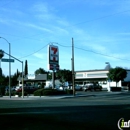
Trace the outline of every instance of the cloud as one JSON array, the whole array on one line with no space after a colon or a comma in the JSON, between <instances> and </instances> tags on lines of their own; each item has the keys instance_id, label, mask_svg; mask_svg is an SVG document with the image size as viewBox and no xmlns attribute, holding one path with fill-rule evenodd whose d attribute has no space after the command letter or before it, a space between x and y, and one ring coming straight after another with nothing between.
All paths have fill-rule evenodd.
<instances>
[{"instance_id":1,"label":"cloud","mask_svg":"<svg viewBox=\"0 0 130 130\"><path fill-rule=\"evenodd\" d=\"M0 19L0 23L8 25L9 25L11 24L7 21L9 20L1 19Z\"/></svg>"},{"instance_id":2,"label":"cloud","mask_svg":"<svg viewBox=\"0 0 130 130\"><path fill-rule=\"evenodd\" d=\"M37 12L46 13L50 12L49 11L49 8L47 3L39 2L37 3L33 6L33 10Z\"/></svg>"},{"instance_id":3,"label":"cloud","mask_svg":"<svg viewBox=\"0 0 130 130\"><path fill-rule=\"evenodd\" d=\"M120 33L117 33L117 35L126 36L130 36L130 32L124 32Z\"/></svg>"},{"instance_id":4,"label":"cloud","mask_svg":"<svg viewBox=\"0 0 130 130\"><path fill-rule=\"evenodd\" d=\"M39 2L37 3L33 6L31 10L34 14L34 16L45 21L55 19L56 16L54 15L55 9L51 6L46 3L42 2Z\"/></svg>"},{"instance_id":5,"label":"cloud","mask_svg":"<svg viewBox=\"0 0 130 130\"><path fill-rule=\"evenodd\" d=\"M66 27L71 25L67 22L69 21L67 21L64 19L65 20L59 19L58 18L57 23L60 24L61 26L65 26Z\"/></svg>"},{"instance_id":6,"label":"cloud","mask_svg":"<svg viewBox=\"0 0 130 130\"><path fill-rule=\"evenodd\" d=\"M106 47L99 44L90 44L92 45L88 45L91 49L92 50L97 51L95 52L106 53L108 50Z\"/></svg>"},{"instance_id":7,"label":"cloud","mask_svg":"<svg viewBox=\"0 0 130 130\"><path fill-rule=\"evenodd\" d=\"M51 33L53 33L53 31L49 29L39 26L36 25L31 23L27 23L25 24L24 22L24 25L30 27L40 30L45 31Z\"/></svg>"},{"instance_id":8,"label":"cloud","mask_svg":"<svg viewBox=\"0 0 130 130\"><path fill-rule=\"evenodd\" d=\"M42 59L46 59L47 58L47 54L40 53L36 53L32 55L35 56L37 58Z\"/></svg>"},{"instance_id":9,"label":"cloud","mask_svg":"<svg viewBox=\"0 0 130 130\"><path fill-rule=\"evenodd\" d=\"M128 0L124 0L122 1L120 0L120 3L119 1L115 4L118 4L117 8L116 8L118 12L120 11L124 11L124 13L129 14L130 14L130 7L129 9L130 5L130 1Z\"/></svg>"}]
</instances>

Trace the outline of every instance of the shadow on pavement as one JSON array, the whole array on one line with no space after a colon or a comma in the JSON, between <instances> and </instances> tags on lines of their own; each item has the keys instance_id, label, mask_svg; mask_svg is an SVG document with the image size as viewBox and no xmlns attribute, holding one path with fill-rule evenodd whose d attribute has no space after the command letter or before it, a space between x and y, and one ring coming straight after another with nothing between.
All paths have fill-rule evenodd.
<instances>
[{"instance_id":1,"label":"shadow on pavement","mask_svg":"<svg viewBox=\"0 0 130 130\"><path fill-rule=\"evenodd\" d=\"M118 130L117 123L120 118L124 118L125 120L129 120L130 118L130 112L129 114L130 105L115 105L117 106L111 105L107 106L101 105L103 106L76 106L56 107L46 107L38 108L40 107L26 108L14 108L8 109L10 108L4 109L0 109L0 125L1 129L6 130L98 130L96 129L103 130Z\"/></svg>"}]
</instances>

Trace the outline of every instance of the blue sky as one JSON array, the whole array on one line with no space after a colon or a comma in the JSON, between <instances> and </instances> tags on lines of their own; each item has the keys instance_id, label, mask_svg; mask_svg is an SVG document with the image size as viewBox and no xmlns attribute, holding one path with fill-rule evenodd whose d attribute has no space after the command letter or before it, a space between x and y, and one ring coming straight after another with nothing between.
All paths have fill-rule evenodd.
<instances>
[{"instance_id":1,"label":"blue sky","mask_svg":"<svg viewBox=\"0 0 130 130\"><path fill-rule=\"evenodd\" d=\"M106 65L105 62L109 62L112 67L120 66L123 67L130 68L130 51L129 47L130 41L130 1L128 0L75 0L63 0L65 1L57 0L0 0L0 37L5 37L11 45L11 55L23 61L28 60L28 66L29 74L33 74L35 70L41 67L48 71L47 66L48 62L47 57L48 56L47 49L47 45L50 44L57 45L59 48L59 61L61 69L67 69L71 70L72 44L72 37L74 38L74 42L75 70L83 70L104 69ZM21 72L21 63L15 60L15 62L11 64L11 73L14 74L17 69ZM0 38L0 49L4 50L5 52L9 52L8 43L4 39ZM8 75L8 63L1 62L4 75ZM3 58L9 58L6 54Z\"/></svg>"}]
</instances>

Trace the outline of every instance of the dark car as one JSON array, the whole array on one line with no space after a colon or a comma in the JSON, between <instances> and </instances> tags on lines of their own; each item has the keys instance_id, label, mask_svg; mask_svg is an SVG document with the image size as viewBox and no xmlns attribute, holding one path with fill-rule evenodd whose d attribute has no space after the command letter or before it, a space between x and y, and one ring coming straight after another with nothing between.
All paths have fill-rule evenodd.
<instances>
[{"instance_id":1,"label":"dark car","mask_svg":"<svg viewBox=\"0 0 130 130\"><path fill-rule=\"evenodd\" d=\"M24 91L28 93L29 94L34 94L32 93L38 89L38 87L29 86L31 87L24 87ZM22 87L23 86L19 87L20 88L15 91L17 92L22 92Z\"/></svg>"},{"instance_id":2,"label":"dark car","mask_svg":"<svg viewBox=\"0 0 130 130\"><path fill-rule=\"evenodd\" d=\"M96 91L94 90L100 90L101 91L102 90L102 86L101 86L97 83L89 83L85 84L85 86L83 87L83 91L89 91L87 90L94 91L92 90Z\"/></svg>"}]
</instances>

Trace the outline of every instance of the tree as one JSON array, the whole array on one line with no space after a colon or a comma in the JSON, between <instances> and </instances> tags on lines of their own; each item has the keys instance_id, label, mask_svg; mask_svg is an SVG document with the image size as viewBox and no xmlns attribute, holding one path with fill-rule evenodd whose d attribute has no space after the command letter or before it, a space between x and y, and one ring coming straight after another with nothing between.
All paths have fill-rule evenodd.
<instances>
[{"instance_id":1,"label":"tree","mask_svg":"<svg viewBox=\"0 0 130 130\"><path fill-rule=\"evenodd\" d=\"M2 68L0 68L0 77L2 77Z\"/></svg>"},{"instance_id":2,"label":"tree","mask_svg":"<svg viewBox=\"0 0 130 130\"><path fill-rule=\"evenodd\" d=\"M58 70L56 73L56 78L57 78L63 83L67 81L73 82L72 81L72 71L64 69L65 70Z\"/></svg>"},{"instance_id":3,"label":"tree","mask_svg":"<svg viewBox=\"0 0 130 130\"><path fill-rule=\"evenodd\" d=\"M125 79L127 75L127 71L124 69L120 67L115 67L117 68L112 68L110 69L108 74L106 75L108 75L108 79L109 79L116 82L116 88L117 86L117 82L121 81L119 80L123 81L124 79L124 77Z\"/></svg>"},{"instance_id":4,"label":"tree","mask_svg":"<svg viewBox=\"0 0 130 130\"><path fill-rule=\"evenodd\" d=\"M19 77L20 73L18 70L18 68L16 73L17 77Z\"/></svg>"},{"instance_id":5,"label":"tree","mask_svg":"<svg viewBox=\"0 0 130 130\"><path fill-rule=\"evenodd\" d=\"M52 78L52 73L48 71L47 74L47 80L51 80Z\"/></svg>"},{"instance_id":6,"label":"tree","mask_svg":"<svg viewBox=\"0 0 130 130\"><path fill-rule=\"evenodd\" d=\"M28 75L28 63L26 59L25 63L25 67L24 72L25 76Z\"/></svg>"},{"instance_id":7,"label":"tree","mask_svg":"<svg viewBox=\"0 0 130 130\"><path fill-rule=\"evenodd\" d=\"M35 75L38 74L46 74L47 72L42 68L40 68L35 71Z\"/></svg>"}]
</instances>

